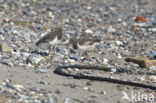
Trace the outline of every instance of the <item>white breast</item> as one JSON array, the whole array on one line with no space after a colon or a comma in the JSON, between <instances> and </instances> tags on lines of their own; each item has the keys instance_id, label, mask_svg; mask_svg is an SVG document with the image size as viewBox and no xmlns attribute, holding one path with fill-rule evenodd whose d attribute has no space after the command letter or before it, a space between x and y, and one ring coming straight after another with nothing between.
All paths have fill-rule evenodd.
<instances>
[{"instance_id":1,"label":"white breast","mask_svg":"<svg viewBox=\"0 0 156 103\"><path fill-rule=\"evenodd\" d=\"M60 39L59 41L57 35L52 42L51 40L49 43L50 45L54 45L60 43Z\"/></svg>"},{"instance_id":2,"label":"white breast","mask_svg":"<svg viewBox=\"0 0 156 103\"><path fill-rule=\"evenodd\" d=\"M79 45L79 43L77 44L78 48L79 49L85 51L89 51L94 50L95 46L99 43L95 43L92 45Z\"/></svg>"}]
</instances>

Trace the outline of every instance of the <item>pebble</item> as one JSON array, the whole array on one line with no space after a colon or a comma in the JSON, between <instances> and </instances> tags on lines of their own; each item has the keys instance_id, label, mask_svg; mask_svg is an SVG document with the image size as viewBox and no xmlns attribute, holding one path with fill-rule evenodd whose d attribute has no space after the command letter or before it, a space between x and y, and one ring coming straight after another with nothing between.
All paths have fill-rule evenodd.
<instances>
[{"instance_id":1,"label":"pebble","mask_svg":"<svg viewBox=\"0 0 156 103\"><path fill-rule=\"evenodd\" d=\"M104 64L108 64L108 59L104 58L103 57L103 62Z\"/></svg>"},{"instance_id":2,"label":"pebble","mask_svg":"<svg viewBox=\"0 0 156 103\"><path fill-rule=\"evenodd\" d=\"M112 33L116 32L116 29L111 26L109 26L107 32Z\"/></svg>"},{"instance_id":3,"label":"pebble","mask_svg":"<svg viewBox=\"0 0 156 103\"><path fill-rule=\"evenodd\" d=\"M113 73L117 72L116 68L111 68L111 72Z\"/></svg>"},{"instance_id":4,"label":"pebble","mask_svg":"<svg viewBox=\"0 0 156 103\"><path fill-rule=\"evenodd\" d=\"M37 64L44 58L42 56L30 55L27 59L27 63Z\"/></svg>"},{"instance_id":5,"label":"pebble","mask_svg":"<svg viewBox=\"0 0 156 103\"><path fill-rule=\"evenodd\" d=\"M64 101L64 103L72 103L70 100L70 98L65 98Z\"/></svg>"},{"instance_id":6,"label":"pebble","mask_svg":"<svg viewBox=\"0 0 156 103\"><path fill-rule=\"evenodd\" d=\"M156 28L149 28L148 31L155 32L156 32Z\"/></svg>"},{"instance_id":7,"label":"pebble","mask_svg":"<svg viewBox=\"0 0 156 103\"><path fill-rule=\"evenodd\" d=\"M49 71L45 69L41 69L39 70L38 71L38 72L43 73L47 73Z\"/></svg>"},{"instance_id":8,"label":"pebble","mask_svg":"<svg viewBox=\"0 0 156 103\"><path fill-rule=\"evenodd\" d=\"M106 91L101 91L101 94L106 95Z\"/></svg>"},{"instance_id":9,"label":"pebble","mask_svg":"<svg viewBox=\"0 0 156 103\"><path fill-rule=\"evenodd\" d=\"M37 80L37 83L47 85L49 84L49 82L45 80Z\"/></svg>"},{"instance_id":10,"label":"pebble","mask_svg":"<svg viewBox=\"0 0 156 103\"><path fill-rule=\"evenodd\" d=\"M21 56L20 52L15 52L13 51L10 53L16 57L20 57Z\"/></svg>"},{"instance_id":11,"label":"pebble","mask_svg":"<svg viewBox=\"0 0 156 103\"><path fill-rule=\"evenodd\" d=\"M92 34L93 32L93 31L89 29L88 28L85 32L89 34Z\"/></svg>"},{"instance_id":12,"label":"pebble","mask_svg":"<svg viewBox=\"0 0 156 103\"><path fill-rule=\"evenodd\" d=\"M123 42L120 41L116 41L116 43L118 46L123 45Z\"/></svg>"},{"instance_id":13,"label":"pebble","mask_svg":"<svg viewBox=\"0 0 156 103\"><path fill-rule=\"evenodd\" d=\"M0 51L5 53L8 52L12 52L10 51L14 50L5 43L1 43L0 46Z\"/></svg>"},{"instance_id":14,"label":"pebble","mask_svg":"<svg viewBox=\"0 0 156 103\"><path fill-rule=\"evenodd\" d=\"M87 87L82 88L85 90L89 90L89 88Z\"/></svg>"},{"instance_id":15,"label":"pebble","mask_svg":"<svg viewBox=\"0 0 156 103\"><path fill-rule=\"evenodd\" d=\"M151 71L156 71L156 66L150 66L149 69Z\"/></svg>"},{"instance_id":16,"label":"pebble","mask_svg":"<svg viewBox=\"0 0 156 103\"><path fill-rule=\"evenodd\" d=\"M150 76L148 77L152 82L156 83L156 76Z\"/></svg>"}]
</instances>

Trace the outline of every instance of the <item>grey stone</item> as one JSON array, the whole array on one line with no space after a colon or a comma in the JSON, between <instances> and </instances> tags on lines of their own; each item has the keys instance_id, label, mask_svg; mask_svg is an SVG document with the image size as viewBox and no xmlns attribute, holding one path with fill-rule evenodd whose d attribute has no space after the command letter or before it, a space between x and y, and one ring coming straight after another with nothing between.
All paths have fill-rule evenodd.
<instances>
[{"instance_id":1,"label":"grey stone","mask_svg":"<svg viewBox=\"0 0 156 103\"><path fill-rule=\"evenodd\" d=\"M0 51L3 52L12 52L10 51L14 50L5 43L1 43L0 46Z\"/></svg>"}]
</instances>

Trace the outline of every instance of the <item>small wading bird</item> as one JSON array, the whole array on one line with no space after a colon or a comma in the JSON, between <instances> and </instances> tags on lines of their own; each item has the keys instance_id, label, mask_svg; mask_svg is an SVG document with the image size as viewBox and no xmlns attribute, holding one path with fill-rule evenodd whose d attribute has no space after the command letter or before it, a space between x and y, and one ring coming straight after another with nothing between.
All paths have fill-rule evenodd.
<instances>
[{"instance_id":1,"label":"small wading bird","mask_svg":"<svg viewBox=\"0 0 156 103\"><path fill-rule=\"evenodd\" d=\"M62 38L63 38L64 32L63 34L63 29L61 28L55 28L51 30L51 32L42 37L36 44L38 46L45 43L49 44L49 52L50 54L51 46L53 46L53 50L56 52L54 49L54 47L55 45L60 43Z\"/></svg>"},{"instance_id":2,"label":"small wading bird","mask_svg":"<svg viewBox=\"0 0 156 103\"><path fill-rule=\"evenodd\" d=\"M85 53L88 59L89 54L88 56L87 50L88 51L90 51L91 52L92 50L93 52L97 44L98 45L100 41L100 40L96 38L81 37L81 38L72 37L69 42L69 45L72 45L73 49L78 49L84 52L85 52Z\"/></svg>"}]
</instances>

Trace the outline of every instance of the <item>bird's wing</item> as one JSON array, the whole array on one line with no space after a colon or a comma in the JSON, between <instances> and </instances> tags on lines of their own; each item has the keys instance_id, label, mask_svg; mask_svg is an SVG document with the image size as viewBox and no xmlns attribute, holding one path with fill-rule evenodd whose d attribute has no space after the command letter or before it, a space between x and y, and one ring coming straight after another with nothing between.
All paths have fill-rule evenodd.
<instances>
[{"instance_id":1,"label":"bird's wing","mask_svg":"<svg viewBox=\"0 0 156 103\"><path fill-rule=\"evenodd\" d=\"M47 43L48 41L53 39L53 37L54 39L56 35L53 35L50 33L46 35L41 38L36 44L37 45L39 45L41 43Z\"/></svg>"},{"instance_id":2,"label":"bird's wing","mask_svg":"<svg viewBox=\"0 0 156 103\"><path fill-rule=\"evenodd\" d=\"M92 45L97 42L99 42L95 39L91 39L87 38L88 39L82 39L78 41L80 41L79 44L82 45Z\"/></svg>"}]
</instances>

